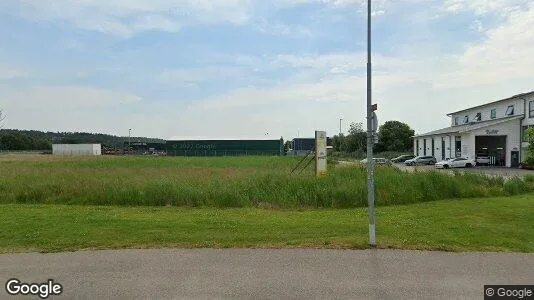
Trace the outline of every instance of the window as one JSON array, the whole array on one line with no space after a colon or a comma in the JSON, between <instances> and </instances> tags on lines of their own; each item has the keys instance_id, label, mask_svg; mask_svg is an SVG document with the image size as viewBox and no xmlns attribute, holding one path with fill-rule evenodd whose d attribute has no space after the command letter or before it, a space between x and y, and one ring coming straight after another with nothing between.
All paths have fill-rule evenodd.
<instances>
[{"instance_id":1,"label":"window","mask_svg":"<svg viewBox=\"0 0 534 300\"><path fill-rule=\"evenodd\" d=\"M514 107L515 106L512 105L508 106L508 107L506 111L506 116L510 116L514 114Z\"/></svg>"},{"instance_id":2,"label":"window","mask_svg":"<svg viewBox=\"0 0 534 300\"><path fill-rule=\"evenodd\" d=\"M491 112L491 119L495 119L496 117L496 109L492 109Z\"/></svg>"},{"instance_id":3,"label":"window","mask_svg":"<svg viewBox=\"0 0 534 300\"><path fill-rule=\"evenodd\" d=\"M456 151L455 155L456 157L460 157L461 155L461 147L462 145L461 140L461 136L456 136L455 139L455 151Z\"/></svg>"},{"instance_id":4,"label":"window","mask_svg":"<svg viewBox=\"0 0 534 300\"><path fill-rule=\"evenodd\" d=\"M480 112L476 114L475 119L477 121L481 121L482 117L481 113Z\"/></svg>"},{"instance_id":5,"label":"window","mask_svg":"<svg viewBox=\"0 0 534 300\"><path fill-rule=\"evenodd\" d=\"M529 118L534 118L534 100L530 100L532 101L529 101Z\"/></svg>"},{"instance_id":6,"label":"window","mask_svg":"<svg viewBox=\"0 0 534 300\"><path fill-rule=\"evenodd\" d=\"M459 125L459 117L455 117L454 120L454 125Z\"/></svg>"},{"instance_id":7,"label":"window","mask_svg":"<svg viewBox=\"0 0 534 300\"><path fill-rule=\"evenodd\" d=\"M468 115L464 117L464 124L470 123L469 122L469 116Z\"/></svg>"}]
</instances>

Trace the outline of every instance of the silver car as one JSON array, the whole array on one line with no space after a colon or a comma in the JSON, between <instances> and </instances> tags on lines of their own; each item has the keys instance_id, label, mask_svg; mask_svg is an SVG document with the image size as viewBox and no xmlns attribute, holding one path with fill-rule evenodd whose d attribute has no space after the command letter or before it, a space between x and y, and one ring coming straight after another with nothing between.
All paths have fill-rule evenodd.
<instances>
[{"instance_id":1,"label":"silver car","mask_svg":"<svg viewBox=\"0 0 534 300\"><path fill-rule=\"evenodd\" d=\"M406 161L405 160L405 164L410 166L415 165L433 165L437 163L437 161L435 157L431 156L418 156L414 158Z\"/></svg>"}]
</instances>

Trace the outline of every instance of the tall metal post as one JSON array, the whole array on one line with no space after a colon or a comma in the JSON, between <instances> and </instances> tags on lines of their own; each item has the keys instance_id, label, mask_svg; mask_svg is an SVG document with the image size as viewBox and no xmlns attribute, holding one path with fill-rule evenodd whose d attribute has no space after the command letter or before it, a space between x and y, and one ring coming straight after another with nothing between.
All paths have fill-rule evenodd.
<instances>
[{"instance_id":1,"label":"tall metal post","mask_svg":"<svg viewBox=\"0 0 534 300\"><path fill-rule=\"evenodd\" d=\"M367 17L368 25L367 32L368 36L367 45L367 85L367 155L368 202L369 226L369 243L371 247L376 247L375 226L375 207L374 198L375 194L374 183L374 171L373 148L374 141L373 132L373 122L372 118L373 116L371 107L372 105L372 86L371 75L372 71L371 58L371 0L368 0L368 12Z\"/></svg>"},{"instance_id":2,"label":"tall metal post","mask_svg":"<svg viewBox=\"0 0 534 300\"><path fill-rule=\"evenodd\" d=\"M339 134L341 137L342 131L342 120L344 119L340 118L339 121L340 121L339 128Z\"/></svg>"}]
</instances>

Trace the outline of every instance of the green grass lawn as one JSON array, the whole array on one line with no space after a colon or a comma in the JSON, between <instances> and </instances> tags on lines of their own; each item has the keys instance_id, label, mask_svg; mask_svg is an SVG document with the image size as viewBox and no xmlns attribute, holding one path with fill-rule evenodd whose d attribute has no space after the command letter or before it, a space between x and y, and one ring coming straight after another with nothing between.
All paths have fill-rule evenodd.
<instances>
[{"instance_id":1,"label":"green grass lawn","mask_svg":"<svg viewBox=\"0 0 534 300\"><path fill-rule=\"evenodd\" d=\"M0 206L0 252L47 251L118 248L177 247L259 247L264 248L311 247L340 248L366 248L368 243L368 221L366 208L342 209L281 210L249 208L232 208L226 209L206 208L145 207L4 204ZM448 200L377 208L377 243L380 248L421 249L459 251L505 251L534 252L534 195L478 199Z\"/></svg>"}]
</instances>

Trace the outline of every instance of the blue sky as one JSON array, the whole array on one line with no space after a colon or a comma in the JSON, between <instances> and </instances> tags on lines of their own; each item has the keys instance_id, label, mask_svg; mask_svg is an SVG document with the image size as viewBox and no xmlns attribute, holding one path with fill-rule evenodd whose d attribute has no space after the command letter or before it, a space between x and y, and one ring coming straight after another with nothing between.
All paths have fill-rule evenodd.
<instances>
[{"instance_id":1,"label":"blue sky","mask_svg":"<svg viewBox=\"0 0 534 300\"><path fill-rule=\"evenodd\" d=\"M326 130L330 135L339 132L339 118L343 118L343 131L352 122L365 122L366 7L363 0L196 0L116 0L71 1L67 0L3 0L0 6L0 107L7 116L3 127L57 131L84 131L126 135L131 127L134 135L167 138L175 136L261 136L267 132L274 137L312 136L315 130ZM373 0L373 34L374 94L380 122L395 120L406 122L419 133L449 126L446 113L534 89L534 4L528 0Z\"/></svg>"}]
</instances>

